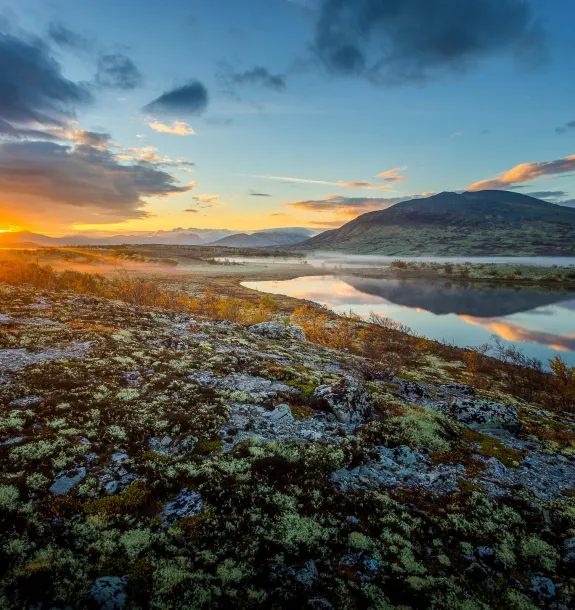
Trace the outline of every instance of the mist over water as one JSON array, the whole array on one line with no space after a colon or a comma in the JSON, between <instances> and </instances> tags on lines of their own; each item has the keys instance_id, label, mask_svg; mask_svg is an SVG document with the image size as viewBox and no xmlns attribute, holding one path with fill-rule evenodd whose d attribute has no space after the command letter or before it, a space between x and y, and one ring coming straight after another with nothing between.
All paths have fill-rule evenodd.
<instances>
[{"instance_id":1,"label":"mist over water","mask_svg":"<svg viewBox=\"0 0 575 610\"><path fill-rule=\"evenodd\" d=\"M352 311L366 318L372 311L410 327L416 334L461 346L479 346L490 341L493 335L521 349L526 355L546 361L559 353L570 364L575 365L575 292L538 290L534 288L515 289L469 286L447 281L382 279L359 277L348 272L340 275L307 276L285 281L265 281L243 282L244 286L267 293L280 294L316 302L340 313Z\"/></svg>"}]
</instances>

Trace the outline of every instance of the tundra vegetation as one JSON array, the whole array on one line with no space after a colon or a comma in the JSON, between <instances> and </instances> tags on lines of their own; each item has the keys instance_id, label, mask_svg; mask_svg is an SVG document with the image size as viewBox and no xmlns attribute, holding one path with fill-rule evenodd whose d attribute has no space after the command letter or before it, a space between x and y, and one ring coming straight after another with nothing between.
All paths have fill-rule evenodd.
<instances>
[{"instance_id":1,"label":"tundra vegetation","mask_svg":"<svg viewBox=\"0 0 575 610\"><path fill-rule=\"evenodd\" d=\"M5 608L335 608L566 609L575 606L575 370L556 357L548 369L501 344L482 350L464 350L413 336L407 330L375 315L367 321L304 304L287 317L269 295L256 303L165 284L153 278L111 277L52 269L21 260L0 264L0 607Z\"/></svg>"}]
</instances>

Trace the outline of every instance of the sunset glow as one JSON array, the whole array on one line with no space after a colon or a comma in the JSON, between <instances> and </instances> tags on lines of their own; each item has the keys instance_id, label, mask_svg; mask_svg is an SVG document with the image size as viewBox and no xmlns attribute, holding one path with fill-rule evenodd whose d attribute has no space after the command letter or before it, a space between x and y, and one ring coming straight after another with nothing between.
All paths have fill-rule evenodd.
<instances>
[{"instance_id":1,"label":"sunset glow","mask_svg":"<svg viewBox=\"0 0 575 610\"><path fill-rule=\"evenodd\" d=\"M0 214L5 224L51 235L103 232L112 234L194 227L247 231L278 227L336 228L363 213L387 208L401 201L444 191L515 188L570 206L575 199L573 81L562 76L570 70L570 28L575 9L568 3L531 6L514 19L500 18L508 8L482 3L479 23L491 23L498 34L476 32L469 20L449 22L444 31L414 10L411 31L421 32L422 46L408 52L390 22L360 35L348 33L362 62L355 66L341 64L324 27L340 28L339 13L327 2L277 0L270 9L262 0L249 0L241 12L228 2L206 4L192 20L181 0L149 5L127 29L118 25L132 16L133 0L123 3L111 28L106 3L61 1L59 7L33 0L0 0L10 15L2 24L0 89L17 91L23 107L0 104ZM249 16L263 11L269 20L265 30L276 41L273 46ZM452 26L458 34L471 28L470 40L450 50ZM534 46L531 23L545 23L538 46ZM527 47L531 55L515 62ZM190 62L190 39L196 45ZM465 45L483 37L482 45ZM217 201L204 198L218 193Z\"/></svg>"}]
</instances>

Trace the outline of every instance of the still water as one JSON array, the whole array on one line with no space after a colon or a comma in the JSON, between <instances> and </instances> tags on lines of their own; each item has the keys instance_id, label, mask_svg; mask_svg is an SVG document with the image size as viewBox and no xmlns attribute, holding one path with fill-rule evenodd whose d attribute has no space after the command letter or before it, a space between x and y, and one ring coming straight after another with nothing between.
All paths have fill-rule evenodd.
<instances>
[{"instance_id":1,"label":"still water","mask_svg":"<svg viewBox=\"0 0 575 610\"><path fill-rule=\"evenodd\" d=\"M491 341L493 335L500 337L504 343L514 344L528 356L537 358L545 362L559 353L570 365L575 365L575 292L553 292L534 289L483 288L458 285L447 281L379 279L361 277L347 274L343 275L308 276L286 281L252 281L243 283L245 287L272 294L280 294L316 302L340 313L352 311L364 317L374 312L410 327L416 334L463 347L478 346Z\"/></svg>"}]
</instances>

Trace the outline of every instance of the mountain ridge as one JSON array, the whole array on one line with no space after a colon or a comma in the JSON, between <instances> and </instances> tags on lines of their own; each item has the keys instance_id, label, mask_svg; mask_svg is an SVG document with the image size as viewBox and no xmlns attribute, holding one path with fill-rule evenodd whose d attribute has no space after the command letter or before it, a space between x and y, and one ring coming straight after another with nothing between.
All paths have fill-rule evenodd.
<instances>
[{"instance_id":1,"label":"mountain ridge","mask_svg":"<svg viewBox=\"0 0 575 610\"><path fill-rule=\"evenodd\" d=\"M427 198L407 200L384 210L369 212L358 217L339 228L327 231L301 244L296 248L307 250L330 250L358 254L403 255L410 256L425 255L564 256L575 255L575 209L561 206L518 193L503 191L479 191L459 193L445 192Z\"/></svg>"}]
</instances>

